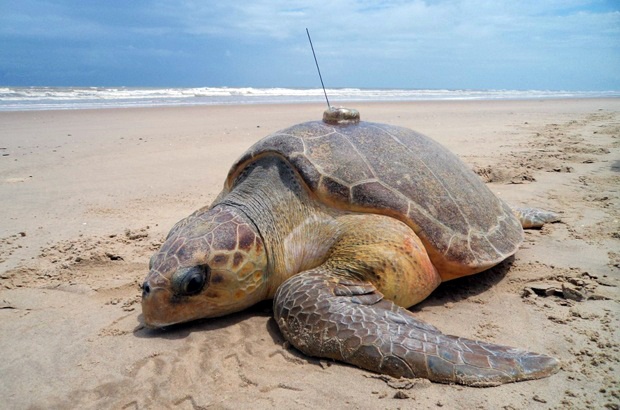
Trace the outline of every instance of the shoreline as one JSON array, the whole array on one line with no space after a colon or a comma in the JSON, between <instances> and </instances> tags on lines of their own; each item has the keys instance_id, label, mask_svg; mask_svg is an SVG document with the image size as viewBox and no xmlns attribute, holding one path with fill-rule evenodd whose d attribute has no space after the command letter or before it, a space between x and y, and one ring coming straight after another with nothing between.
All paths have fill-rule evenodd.
<instances>
[{"instance_id":1,"label":"shoreline","mask_svg":"<svg viewBox=\"0 0 620 410\"><path fill-rule=\"evenodd\" d=\"M325 101L291 102L275 103L271 102L216 104L172 105L167 105L124 107L104 107L82 108L18 110L0 111L0 116L39 114L43 115L48 114L74 113L117 112L147 112L152 110L173 111L177 110L182 111L199 111L211 109L220 111L227 110L245 109L254 111L259 110L269 111L284 107L288 107L292 109L315 107L320 111L326 109ZM576 97L572 98L559 98L503 99L445 100L397 101L346 101L338 102L331 106L338 107L356 108L358 106L373 108L384 106L400 107L407 106L420 106L424 108L435 105L447 107L465 105L495 105L500 106L509 104L524 105L536 103L549 103L555 105L580 105L598 102L605 104L609 102L613 105L620 102L620 97ZM314 119L306 119L311 122Z\"/></svg>"},{"instance_id":2,"label":"shoreline","mask_svg":"<svg viewBox=\"0 0 620 410\"><path fill-rule=\"evenodd\" d=\"M189 107L214 106L319 104L323 102L323 93L313 95L319 89L308 89L302 90L292 89L212 88L219 92L230 93L226 96L215 94L210 97L201 94L190 96L183 94L173 97L162 97L159 93L199 90L200 89L177 89L119 88L128 93L130 89L139 94L133 97L121 96L96 96L96 90L118 91L119 87L87 87L83 88L61 87L31 87L23 90L39 89L46 90L43 95L30 98L24 97L14 97L15 108L6 102L12 97L0 94L0 112L49 111L142 108ZM394 103L398 104L435 102L516 101L593 99L620 98L620 91L571 91L517 90L433 90L363 89L332 89L330 99L341 102L337 104ZM76 89L91 90L94 94L89 97L80 96L73 99L66 96L67 91L57 98L53 98L48 95L49 89L69 90ZM382 97L378 96L355 97L350 93L339 94L346 90L387 94ZM389 95L390 92L399 93L420 93L420 96L398 97ZM147 90L158 91L151 97L143 97L140 93ZM452 93L455 95L430 97L426 93ZM512 96L501 93L539 93L532 95ZM275 92L282 89L283 95L260 94L260 92ZM29 108L19 109L19 103L30 104ZM460 93L472 93L472 96L456 96ZM307 91L308 95L296 94L300 91ZM245 90L248 94L243 97L243 92L233 90ZM487 96L475 96L480 93L487 93ZM289 95L286 90L295 92ZM12 87L5 87L6 91ZM63 103L70 106L63 107Z\"/></svg>"},{"instance_id":3,"label":"shoreline","mask_svg":"<svg viewBox=\"0 0 620 410\"><path fill-rule=\"evenodd\" d=\"M540 207L561 213L563 222L525 233L525 242L514 258L490 271L445 284L411 311L447 333L518 347L559 357L563 370L549 378L486 389L476 389L414 381L405 390L357 368L307 357L284 345L268 302L231 316L174 327L166 332L150 331L141 326L139 285L146 274L149 258L174 223L216 198L233 161L257 140L298 122L320 120L326 103L213 105L0 112L0 208L0 349L6 358L0 364L0 392L9 408L78 408L171 407L190 401L196 405L229 408L353 407L362 409L408 406L455 408L601 408L620 397L620 316L620 257L617 234L620 229L620 98L457 101L357 102L348 105L359 110L363 121L381 122L417 130L444 144L480 175L492 191L511 204ZM569 287L583 295L582 300L569 299L561 290ZM409 399L394 399L396 391L404 391Z\"/></svg>"},{"instance_id":4,"label":"shoreline","mask_svg":"<svg viewBox=\"0 0 620 410\"><path fill-rule=\"evenodd\" d=\"M330 97L330 102L337 102L331 106L339 106L343 104L362 104L366 105L389 104L423 104L444 103L449 104L453 103L457 104L462 103L487 103L496 102L500 103L537 102L542 102L546 101L553 102L571 101L616 100L620 99L620 96L603 96L587 97L576 96L574 97L544 97L510 98L473 98L453 99L449 98L445 99L395 100L357 100L353 99L345 100L336 100ZM65 108L57 109L53 108L37 109L11 110L2 110L0 107L0 113L28 112L49 111L71 111L94 110L119 110L130 109L187 108L226 107L256 106L309 105L326 105L324 98L322 100L310 101L287 101L277 102L271 101L216 103L177 104L147 105L107 107Z\"/></svg>"}]
</instances>

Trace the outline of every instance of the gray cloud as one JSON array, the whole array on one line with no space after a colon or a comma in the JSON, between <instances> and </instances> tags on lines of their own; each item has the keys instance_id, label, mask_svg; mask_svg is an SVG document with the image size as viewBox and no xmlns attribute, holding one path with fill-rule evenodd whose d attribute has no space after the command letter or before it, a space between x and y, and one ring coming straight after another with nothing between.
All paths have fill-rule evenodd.
<instances>
[{"instance_id":1,"label":"gray cloud","mask_svg":"<svg viewBox=\"0 0 620 410\"><path fill-rule=\"evenodd\" d=\"M8 83L18 70L34 79L42 75L30 67L45 61L58 82L68 66L54 56L70 57L72 74L81 63L86 69L80 81L88 81L88 75L96 75L91 81L143 81L153 83L167 80L173 85L212 85L309 86L315 81L304 29L310 28L321 63L332 86L447 88L620 88L620 7L613 2L592 0L500 1L477 0L399 1L355 1L261 0L226 2L180 1L126 2L117 1L97 2L21 0L5 6L0 16L0 39L6 45L0 52L0 81Z\"/></svg>"}]
</instances>

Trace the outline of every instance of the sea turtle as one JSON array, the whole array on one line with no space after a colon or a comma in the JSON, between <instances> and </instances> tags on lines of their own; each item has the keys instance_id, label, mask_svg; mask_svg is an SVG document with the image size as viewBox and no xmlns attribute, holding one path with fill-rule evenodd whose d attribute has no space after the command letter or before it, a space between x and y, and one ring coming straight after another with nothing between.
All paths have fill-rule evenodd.
<instances>
[{"instance_id":1,"label":"sea turtle","mask_svg":"<svg viewBox=\"0 0 620 410\"><path fill-rule=\"evenodd\" d=\"M175 224L160 250L150 260L150 270L142 287L142 312L147 327L162 327L201 318L212 318L238 311L272 297L275 319L286 339L296 348L311 356L331 358L397 377L420 377L439 382L487 386L548 376L558 370L559 362L551 357L513 348L446 335L416 318L407 308L425 299L441 282L483 271L514 254L522 241L522 225L536 226L555 218L553 214L527 210L515 212L487 188L479 177L444 147L429 138L408 129L378 123L360 122L357 111L333 108L325 112L323 121L307 122L279 131L255 143L230 169L222 191L214 202Z\"/></svg>"}]
</instances>

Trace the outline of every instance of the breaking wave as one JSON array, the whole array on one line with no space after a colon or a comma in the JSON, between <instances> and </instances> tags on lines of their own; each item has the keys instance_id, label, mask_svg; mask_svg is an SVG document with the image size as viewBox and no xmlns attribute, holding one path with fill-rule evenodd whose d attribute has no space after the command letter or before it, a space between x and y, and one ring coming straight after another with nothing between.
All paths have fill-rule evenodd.
<instances>
[{"instance_id":1,"label":"breaking wave","mask_svg":"<svg viewBox=\"0 0 620 410\"><path fill-rule=\"evenodd\" d=\"M176 106L242 104L266 104L320 102L324 100L323 89L279 88L261 88L243 87L239 88L217 87L173 88L86 87L0 87L0 111L58 110L77 109ZM336 88L326 90L333 105L351 101L421 101L444 100L494 100L620 97L620 91L580 91L510 90L447 90L381 89Z\"/></svg>"}]
</instances>

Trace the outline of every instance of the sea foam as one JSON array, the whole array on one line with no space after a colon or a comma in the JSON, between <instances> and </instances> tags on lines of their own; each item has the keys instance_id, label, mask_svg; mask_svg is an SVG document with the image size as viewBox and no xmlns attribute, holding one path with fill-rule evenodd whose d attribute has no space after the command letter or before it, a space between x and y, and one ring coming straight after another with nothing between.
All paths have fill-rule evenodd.
<instances>
[{"instance_id":1,"label":"sea foam","mask_svg":"<svg viewBox=\"0 0 620 410\"><path fill-rule=\"evenodd\" d=\"M293 103L320 102L324 100L323 89L282 88L222 87L170 88L90 87L0 87L0 111L56 110L110 108L207 105ZM330 101L334 105L353 101L421 101L444 100L501 100L524 99L579 98L620 97L620 91L556 91L534 90L441 90L332 88L327 90Z\"/></svg>"}]
</instances>

